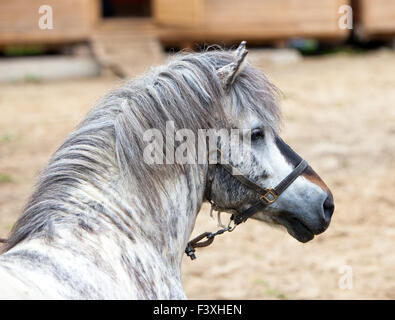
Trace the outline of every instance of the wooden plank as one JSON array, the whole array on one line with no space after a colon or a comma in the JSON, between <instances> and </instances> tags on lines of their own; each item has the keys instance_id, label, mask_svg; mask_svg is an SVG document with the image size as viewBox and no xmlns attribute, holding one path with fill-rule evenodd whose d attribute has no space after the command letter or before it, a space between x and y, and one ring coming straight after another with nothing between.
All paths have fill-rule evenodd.
<instances>
[{"instance_id":1,"label":"wooden plank","mask_svg":"<svg viewBox=\"0 0 395 320\"><path fill-rule=\"evenodd\" d=\"M373 38L379 36L395 36L395 0L357 0L358 9L356 17L355 17L359 27L359 34L364 37L369 38Z\"/></svg>"},{"instance_id":2,"label":"wooden plank","mask_svg":"<svg viewBox=\"0 0 395 320\"><path fill-rule=\"evenodd\" d=\"M199 0L172 0L158 1L154 0L152 8L153 8L153 15L157 24L161 25L172 26L179 26L196 27L201 24L202 14L202 10L203 2Z\"/></svg>"},{"instance_id":3,"label":"wooden plank","mask_svg":"<svg viewBox=\"0 0 395 320\"><path fill-rule=\"evenodd\" d=\"M200 19L198 23L182 25L182 21L177 21L181 24L176 27L172 22L172 6L167 7L166 18L160 21L160 25L164 27L159 37L164 41L175 41L177 37L182 41L220 41L228 39L252 39L256 40L285 39L292 37L306 37L344 39L349 35L349 30L343 30L339 28L338 23L340 16L338 10L341 5L350 3L349 0L258 0L200 0L194 4L199 5ZM168 5L174 0L154 0L158 7ZM179 2L177 10L189 1ZM185 15L182 19L187 20Z\"/></svg>"},{"instance_id":4,"label":"wooden plank","mask_svg":"<svg viewBox=\"0 0 395 320\"><path fill-rule=\"evenodd\" d=\"M41 0L0 0L0 45L38 43L63 43L83 41L88 39L94 27L100 18L100 0L48 0L44 2ZM40 16L38 9L44 4L49 5L53 8L53 29L41 30L38 24Z\"/></svg>"}]
</instances>

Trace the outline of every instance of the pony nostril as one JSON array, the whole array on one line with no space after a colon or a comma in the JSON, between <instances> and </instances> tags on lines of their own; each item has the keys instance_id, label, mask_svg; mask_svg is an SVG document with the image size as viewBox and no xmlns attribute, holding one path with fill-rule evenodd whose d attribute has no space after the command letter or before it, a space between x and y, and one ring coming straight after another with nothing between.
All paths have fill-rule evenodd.
<instances>
[{"instance_id":1,"label":"pony nostril","mask_svg":"<svg viewBox=\"0 0 395 320\"><path fill-rule=\"evenodd\" d=\"M334 205L333 198L330 194L326 199L324 203L323 204L324 213L325 219L329 221L331 218L333 214L334 210Z\"/></svg>"}]
</instances>

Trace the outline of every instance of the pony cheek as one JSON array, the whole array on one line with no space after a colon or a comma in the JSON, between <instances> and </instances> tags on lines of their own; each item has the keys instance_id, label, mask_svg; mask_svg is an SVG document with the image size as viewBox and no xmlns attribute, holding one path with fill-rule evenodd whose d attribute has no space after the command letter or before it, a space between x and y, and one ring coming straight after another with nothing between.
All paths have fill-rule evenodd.
<instances>
[{"instance_id":1,"label":"pony cheek","mask_svg":"<svg viewBox=\"0 0 395 320\"><path fill-rule=\"evenodd\" d=\"M239 211L240 209L244 209L248 207L248 205L256 195L239 184L235 179L221 176L213 181L211 192L211 201L215 203L216 207L223 209L233 209Z\"/></svg>"}]
</instances>

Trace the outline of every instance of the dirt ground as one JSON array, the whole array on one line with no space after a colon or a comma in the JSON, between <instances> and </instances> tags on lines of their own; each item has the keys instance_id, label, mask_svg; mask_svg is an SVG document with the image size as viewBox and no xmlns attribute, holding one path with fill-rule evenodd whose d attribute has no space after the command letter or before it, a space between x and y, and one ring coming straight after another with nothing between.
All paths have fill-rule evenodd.
<instances>
[{"instance_id":1,"label":"dirt ground","mask_svg":"<svg viewBox=\"0 0 395 320\"><path fill-rule=\"evenodd\" d=\"M307 244L299 243L281 229L274 229L256 221L248 221L233 232L217 238L213 245L197 252L197 260L184 259L183 266L184 287L190 299L395 299L395 196L395 51L378 51L373 53L357 55L338 55L304 59L298 63L263 66L269 77L285 94L282 102L284 116L282 136L293 148L307 160L326 182L334 194L336 208L331 225L327 231ZM63 82L12 84L0 85L0 236L5 236L12 226L31 192L36 176L63 139L75 127L95 101L117 85L118 81L112 78L104 78ZM199 215L194 235L207 230L216 230L216 222L209 217L207 205ZM350 288L341 287L346 275Z\"/></svg>"}]
</instances>

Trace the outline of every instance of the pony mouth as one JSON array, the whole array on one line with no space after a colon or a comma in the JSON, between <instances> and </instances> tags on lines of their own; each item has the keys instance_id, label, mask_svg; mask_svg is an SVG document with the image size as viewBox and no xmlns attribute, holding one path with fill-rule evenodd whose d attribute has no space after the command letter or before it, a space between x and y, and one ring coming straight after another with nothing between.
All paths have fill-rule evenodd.
<instances>
[{"instance_id":1,"label":"pony mouth","mask_svg":"<svg viewBox=\"0 0 395 320\"><path fill-rule=\"evenodd\" d=\"M314 233L309 227L300 220L293 216L289 213L287 212L283 212L283 213L276 217L277 222L285 227L288 233L297 240L303 243L305 243L313 239L315 234Z\"/></svg>"}]
</instances>

